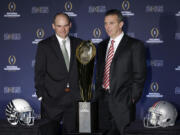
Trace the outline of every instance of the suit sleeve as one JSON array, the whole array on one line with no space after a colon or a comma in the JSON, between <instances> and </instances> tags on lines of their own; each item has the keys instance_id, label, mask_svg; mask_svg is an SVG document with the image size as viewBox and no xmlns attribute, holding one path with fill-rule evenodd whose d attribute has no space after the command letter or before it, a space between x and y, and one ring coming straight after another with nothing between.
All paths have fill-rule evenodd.
<instances>
[{"instance_id":1,"label":"suit sleeve","mask_svg":"<svg viewBox=\"0 0 180 135\"><path fill-rule=\"evenodd\" d=\"M132 93L132 97L134 101L137 101L140 97L142 94L143 88L144 90L144 85L146 78L146 51L144 46L142 42L138 41L136 41L138 42L134 44L133 48L132 52L133 50L132 62L133 60L133 76Z\"/></svg>"},{"instance_id":2,"label":"suit sleeve","mask_svg":"<svg viewBox=\"0 0 180 135\"><path fill-rule=\"evenodd\" d=\"M38 97L39 99L39 97L43 97L44 88L44 84L46 69L46 56L44 51L43 44L39 43L37 49L35 60L35 83L36 93Z\"/></svg>"}]
</instances>

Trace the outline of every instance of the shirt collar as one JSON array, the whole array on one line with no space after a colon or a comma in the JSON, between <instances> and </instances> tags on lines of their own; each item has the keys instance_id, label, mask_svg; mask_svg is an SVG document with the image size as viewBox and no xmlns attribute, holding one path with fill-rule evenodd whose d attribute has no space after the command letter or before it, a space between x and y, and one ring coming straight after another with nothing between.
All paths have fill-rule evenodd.
<instances>
[{"instance_id":1,"label":"shirt collar","mask_svg":"<svg viewBox=\"0 0 180 135\"><path fill-rule=\"evenodd\" d=\"M124 37L124 32L122 31L120 35L119 35L114 39L110 38L110 43L113 39L117 45L118 44L119 44L122 39L123 35Z\"/></svg>"},{"instance_id":2,"label":"shirt collar","mask_svg":"<svg viewBox=\"0 0 180 135\"><path fill-rule=\"evenodd\" d=\"M68 36L64 39L59 36L56 34L55 34L60 44L61 43L62 43L63 40L67 40L65 41L69 40L69 37Z\"/></svg>"}]
</instances>

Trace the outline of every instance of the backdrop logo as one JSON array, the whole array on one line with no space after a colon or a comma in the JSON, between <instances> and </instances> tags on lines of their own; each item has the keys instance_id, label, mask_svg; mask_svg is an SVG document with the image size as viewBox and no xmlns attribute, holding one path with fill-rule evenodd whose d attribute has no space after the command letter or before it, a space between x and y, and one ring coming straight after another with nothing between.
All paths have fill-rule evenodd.
<instances>
[{"instance_id":1,"label":"backdrop logo","mask_svg":"<svg viewBox=\"0 0 180 135\"><path fill-rule=\"evenodd\" d=\"M176 71L180 71L180 66L178 66L176 67L175 68Z\"/></svg>"},{"instance_id":2,"label":"backdrop logo","mask_svg":"<svg viewBox=\"0 0 180 135\"><path fill-rule=\"evenodd\" d=\"M93 35L95 38L99 38L101 35L101 30L99 28L95 28L93 31Z\"/></svg>"},{"instance_id":3,"label":"backdrop logo","mask_svg":"<svg viewBox=\"0 0 180 135\"><path fill-rule=\"evenodd\" d=\"M32 95L33 98L37 98L37 95L35 91Z\"/></svg>"},{"instance_id":4,"label":"backdrop logo","mask_svg":"<svg viewBox=\"0 0 180 135\"><path fill-rule=\"evenodd\" d=\"M176 87L175 90L175 94L180 94L180 87Z\"/></svg>"},{"instance_id":5,"label":"backdrop logo","mask_svg":"<svg viewBox=\"0 0 180 135\"><path fill-rule=\"evenodd\" d=\"M174 15L177 16L179 17L180 15L180 10L179 12Z\"/></svg>"},{"instance_id":6,"label":"backdrop logo","mask_svg":"<svg viewBox=\"0 0 180 135\"><path fill-rule=\"evenodd\" d=\"M180 40L180 33L175 33L175 40Z\"/></svg>"},{"instance_id":7,"label":"backdrop logo","mask_svg":"<svg viewBox=\"0 0 180 135\"><path fill-rule=\"evenodd\" d=\"M32 7L32 14L44 14L49 13L49 7Z\"/></svg>"},{"instance_id":8,"label":"backdrop logo","mask_svg":"<svg viewBox=\"0 0 180 135\"><path fill-rule=\"evenodd\" d=\"M19 87L11 87L5 86L4 89L4 94L20 94L21 92L21 87L17 86Z\"/></svg>"},{"instance_id":9,"label":"backdrop logo","mask_svg":"<svg viewBox=\"0 0 180 135\"><path fill-rule=\"evenodd\" d=\"M159 34L159 30L156 28L152 28L151 32L151 36L154 38L158 38Z\"/></svg>"},{"instance_id":10,"label":"backdrop logo","mask_svg":"<svg viewBox=\"0 0 180 135\"><path fill-rule=\"evenodd\" d=\"M41 28L39 28L38 30L37 28L36 35L39 39L44 38L45 33L43 29Z\"/></svg>"},{"instance_id":11,"label":"backdrop logo","mask_svg":"<svg viewBox=\"0 0 180 135\"><path fill-rule=\"evenodd\" d=\"M124 10L129 10L130 6L130 5L129 1L125 0L124 0L122 4L123 11Z\"/></svg>"},{"instance_id":12,"label":"backdrop logo","mask_svg":"<svg viewBox=\"0 0 180 135\"><path fill-rule=\"evenodd\" d=\"M16 57L14 55L10 55L8 59L9 66L8 64L4 69L4 70L9 71L16 71L21 69L17 66L15 66L16 62Z\"/></svg>"},{"instance_id":13,"label":"backdrop logo","mask_svg":"<svg viewBox=\"0 0 180 135\"><path fill-rule=\"evenodd\" d=\"M150 91L152 92L149 92L146 96L146 97L151 98L160 98L164 96L162 95L158 92L159 90L159 84L156 82L152 82L150 86Z\"/></svg>"},{"instance_id":14,"label":"backdrop logo","mask_svg":"<svg viewBox=\"0 0 180 135\"><path fill-rule=\"evenodd\" d=\"M32 60L31 65L33 69L35 65L35 60Z\"/></svg>"},{"instance_id":15,"label":"backdrop logo","mask_svg":"<svg viewBox=\"0 0 180 135\"><path fill-rule=\"evenodd\" d=\"M20 13L19 15L16 11L15 13L16 9L16 5L15 2L10 2L8 5L8 10L9 10L4 16L4 17L13 18L20 17Z\"/></svg>"},{"instance_id":16,"label":"backdrop logo","mask_svg":"<svg viewBox=\"0 0 180 135\"><path fill-rule=\"evenodd\" d=\"M74 37L78 37L78 33L71 33L73 32L69 33L69 35Z\"/></svg>"},{"instance_id":17,"label":"backdrop logo","mask_svg":"<svg viewBox=\"0 0 180 135\"><path fill-rule=\"evenodd\" d=\"M10 57L9 55L8 61L10 65L14 65L16 63L16 59L15 56L11 55Z\"/></svg>"},{"instance_id":18,"label":"backdrop logo","mask_svg":"<svg viewBox=\"0 0 180 135\"><path fill-rule=\"evenodd\" d=\"M131 37L135 38L135 33L133 32L127 32L127 35Z\"/></svg>"},{"instance_id":19,"label":"backdrop logo","mask_svg":"<svg viewBox=\"0 0 180 135\"><path fill-rule=\"evenodd\" d=\"M163 43L163 42L159 37L160 33L158 29L159 28L153 27L150 31L151 38L150 38L145 42L148 43Z\"/></svg>"},{"instance_id":20,"label":"backdrop logo","mask_svg":"<svg viewBox=\"0 0 180 135\"><path fill-rule=\"evenodd\" d=\"M4 33L4 40L21 40L21 33Z\"/></svg>"},{"instance_id":21,"label":"backdrop logo","mask_svg":"<svg viewBox=\"0 0 180 135\"><path fill-rule=\"evenodd\" d=\"M146 12L155 13L163 13L164 11L164 6L162 5L156 5L150 6L152 5L147 5L146 8Z\"/></svg>"},{"instance_id":22,"label":"backdrop logo","mask_svg":"<svg viewBox=\"0 0 180 135\"><path fill-rule=\"evenodd\" d=\"M66 11L71 11L72 9L72 3L69 1L65 3L65 7L64 5Z\"/></svg>"},{"instance_id":23,"label":"backdrop logo","mask_svg":"<svg viewBox=\"0 0 180 135\"><path fill-rule=\"evenodd\" d=\"M164 60L151 60L149 61L148 61L147 65L153 67L163 67L164 65Z\"/></svg>"},{"instance_id":24,"label":"backdrop logo","mask_svg":"<svg viewBox=\"0 0 180 135\"><path fill-rule=\"evenodd\" d=\"M37 44L42 40L43 40L45 33L44 29L42 28L38 28L36 31L36 37L38 37L34 39L36 40L32 41L32 44Z\"/></svg>"},{"instance_id":25,"label":"backdrop logo","mask_svg":"<svg viewBox=\"0 0 180 135\"><path fill-rule=\"evenodd\" d=\"M104 6L89 6L89 8L88 12L91 13L105 13L106 11L106 6L102 5Z\"/></svg>"},{"instance_id":26,"label":"backdrop logo","mask_svg":"<svg viewBox=\"0 0 180 135\"><path fill-rule=\"evenodd\" d=\"M73 6L72 2L68 1L64 4L65 12L67 14L69 15L67 16L74 17L78 15L76 14L73 12L72 13Z\"/></svg>"},{"instance_id":27,"label":"backdrop logo","mask_svg":"<svg viewBox=\"0 0 180 135\"><path fill-rule=\"evenodd\" d=\"M151 85L151 89L153 92L157 92L159 88L159 86L157 82L152 82Z\"/></svg>"},{"instance_id":28,"label":"backdrop logo","mask_svg":"<svg viewBox=\"0 0 180 135\"><path fill-rule=\"evenodd\" d=\"M122 3L122 11L121 12L123 16L134 16L134 13L130 11L130 2L128 0L124 0Z\"/></svg>"},{"instance_id":29,"label":"backdrop logo","mask_svg":"<svg viewBox=\"0 0 180 135\"><path fill-rule=\"evenodd\" d=\"M102 41L102 38L100 38L102 33L100 28L94 28L93 33L93 37L95 37L90 40L94 43L98 43Z\"/></svg>"},{"instance_id":30,"label":"backdrop logo","mask_svg":"<svg viewBox=\"0 0 180 135\"><path fill-rule=\"evenodd\" d=\"M10 2L8 5L8 8L10 12L14 12L16 9L16 4L14 2Z\"/></svg>"}]
</instances>

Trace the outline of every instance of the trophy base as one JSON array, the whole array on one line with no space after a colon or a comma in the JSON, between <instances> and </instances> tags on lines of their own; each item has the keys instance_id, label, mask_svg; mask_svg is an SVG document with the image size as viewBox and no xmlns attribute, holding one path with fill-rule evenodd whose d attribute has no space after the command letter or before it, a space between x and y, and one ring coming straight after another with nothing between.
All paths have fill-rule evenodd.
<instances>
[{"instance_id":1,"label":"trophy base","mask_svg":"<svg viewBox=\"0 0 180 135\"><path fill-rule=\"evenodd\" d=\"M97 131L98 124L98 120L97 103L95 102L78 102L77 121L77 128L79 133L94 133L92 132Z\"/></svg>"}]
</instances>

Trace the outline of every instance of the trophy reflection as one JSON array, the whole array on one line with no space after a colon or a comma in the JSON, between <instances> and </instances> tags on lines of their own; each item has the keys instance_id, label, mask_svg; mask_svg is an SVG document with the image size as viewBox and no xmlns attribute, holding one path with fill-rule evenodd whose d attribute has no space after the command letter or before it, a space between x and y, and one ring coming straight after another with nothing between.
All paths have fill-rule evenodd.
<instances>
[{"instance_id":1,"label":"trophy reflection","mask_svg":"<svg viewBox=\"0 0 180 135\"><path fill-rule=\"evenodd\" d=\"M92 84L94 68L94 63L96 52L96 47L89 41L84 41L77 47L76 51L76 55L78 68L79 79L79 83L81 100L82 101L78 102L78 120L79 132L82 133L91 133L92 127L92 112L93 106L91 101L92 97Z\"/></svg>"}]
</instances>

